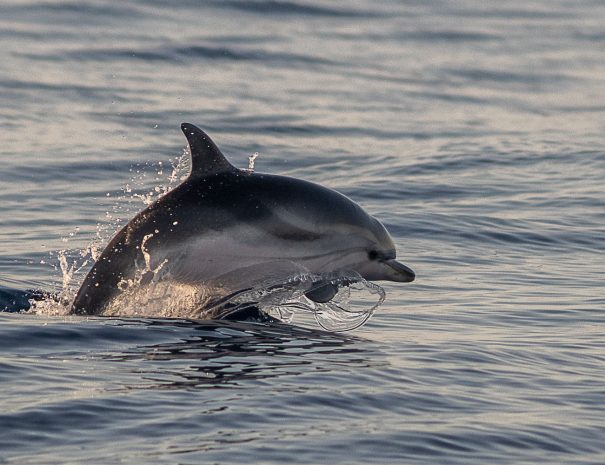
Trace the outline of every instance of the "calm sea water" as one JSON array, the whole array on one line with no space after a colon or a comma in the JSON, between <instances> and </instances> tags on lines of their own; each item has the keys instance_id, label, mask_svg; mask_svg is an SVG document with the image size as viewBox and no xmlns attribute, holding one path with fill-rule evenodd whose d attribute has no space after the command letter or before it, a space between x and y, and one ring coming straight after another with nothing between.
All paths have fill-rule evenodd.
<instances>
[{"instance_id":1,"label":"calm sea water","mask_svg":"<svg viewBox=\"0 0 605 465\"><path fill-rule=\"evenodd\" d=\"M382 220L394 236L401 259L418 273L411 285L385 285L387 300L367 325L352 333L336 334L282 325L68 317L0 312L0 464L378 463L433 464L605 464L605 59L605 3L598 1L422 2L360 1L78 1L7 0L0 5L0 129L0 306L15 308L24 289L62 290L61 256L68 269L91 242L104 243L114 230L145 205L135 197L166 185L167 168L186 146L178 124L187 120L207 130L238 167L258 150L257 170L313 180L344 192ZM72 287L80 282L87 267L73 274Z\"/></svg>"}]
</instances>

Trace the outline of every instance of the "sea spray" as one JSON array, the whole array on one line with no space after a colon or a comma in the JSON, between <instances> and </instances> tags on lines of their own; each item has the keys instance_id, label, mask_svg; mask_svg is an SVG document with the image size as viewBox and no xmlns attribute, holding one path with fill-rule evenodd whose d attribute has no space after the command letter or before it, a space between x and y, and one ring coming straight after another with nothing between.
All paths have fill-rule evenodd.
<instances>
[{"instance_id":1,"label":"sea spray","mask_svg":"<svg viewBox=\"0 0 605 465\"><path fill-rule=\"evenodd\" d=\"M104 212L103 219L98 222L93 237L85 247L72 249L67 248L49 252L50 259L42 262L53 267L60 275L61 289L54 292L42 292L43 298L30 299L30 312L46 315L67 315L70 311L72 302L79 287L80 281L89 266L97 260L103 249L117 231L139 211L175 188L188 174L190 167L188 150L184 149L182 154L174 159L169 159L169 171L163 162L154 163L148 162L130 168L131 178L116 196L108 192L105 196L114 200L110 208ZM60 239L65 244L81 239L77 236L81 228L77 228L72 232Z\"/></svg>"}]
</instances>

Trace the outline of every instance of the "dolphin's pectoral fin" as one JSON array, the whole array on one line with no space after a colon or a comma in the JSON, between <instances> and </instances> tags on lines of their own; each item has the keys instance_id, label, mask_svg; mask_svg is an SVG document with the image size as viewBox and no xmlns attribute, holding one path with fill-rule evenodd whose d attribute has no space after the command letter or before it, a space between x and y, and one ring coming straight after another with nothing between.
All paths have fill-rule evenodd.
<instances>
[{"instance_id":1,"label":"dolphin's pectoral fin","mask_svg":"<svg viewBox=\"0 0 605 465\"><path fill-rule=\"evenodd\" d=\"M325 303L331 300L337 294L339 289L337 285L330 282L325 283L317 282L313 284L313 288L305 293L305 296L311 300L317 303Z\"/></svg>"},{"instance_id":2,"label":"dolphin's pectoral fin","mask_svg":"<svg viewBox=\"0 0 605 465\"><path fill-rule=\"evenodd\" d=\"M188 141L190 149L192 170L189 178L208 176L214 174L225 172L234 172L238 170L232 165L229 162L206 133L194 125L187 123L182 123L181 128Z\"/></svg>"}]
</instances>

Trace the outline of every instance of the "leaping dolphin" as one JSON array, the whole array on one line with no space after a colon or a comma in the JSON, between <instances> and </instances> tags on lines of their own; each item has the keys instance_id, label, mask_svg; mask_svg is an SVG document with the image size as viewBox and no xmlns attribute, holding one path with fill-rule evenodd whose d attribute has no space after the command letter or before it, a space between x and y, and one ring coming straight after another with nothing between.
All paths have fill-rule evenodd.
<instances>
[{"instance_id":1,"label":"leaping dolphin","mask_svg":"<svg viewBox=\"0 0 605 465\"><path fill-rule=\"evenodd\" d=\"M316 274L344 271L356 272L367 280L383 280L397 282L412 282L416 276L411 269L397 261L393 240L383 225L346 196L318 184L289 177L257 173L233 167L207 134L192 124L184 123L180 126L189 143L191 159L191 173L183 183L138 214L113 237L84 280L72 305L72 313L92 315L102 314L105 308L125 290L125 283L132 282L137 272L144 268L145 272L138 285L145 286L160 272L177 283L196 285L211 285L227 293L237 291L243 280L283 277L297 269ZM314 288L306 296L317 302L328 302L336 292L328 283Z\"/></svg>"}]
</instances>

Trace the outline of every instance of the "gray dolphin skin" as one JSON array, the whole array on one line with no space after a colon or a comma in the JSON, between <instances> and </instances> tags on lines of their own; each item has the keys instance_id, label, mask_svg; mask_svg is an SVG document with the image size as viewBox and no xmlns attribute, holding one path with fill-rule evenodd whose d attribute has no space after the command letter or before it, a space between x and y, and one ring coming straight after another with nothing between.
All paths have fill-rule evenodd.
<instances>
[{"instance_id":1,"label":"gray dolphin skin","mask_svg":"<svg viewBox=\"0 0 605 465\"><path fill-rule=\"evenodd\" d=\"M256 279L288 277L293 270L303 270L315 274L344 271L353 271L370 281L412 282L415 277L414 272L396 260L395 244L383 225L350 199L335 191L313 183L290 177L257 173L238 169L231 165L207 134L192 124L183 123L181 127L189 143L192 169L188 179L138 214L114 236L86 277L72 305L72 314L99 315L124 289L123 283L134 279L138 269L147 268L138 285L147 286L161 267L167 278L181 284L210 285L232 292L248 285L252 275ZM327 283L315 288L306 295L318 303L328 301L337 293L333 286Z\"/></svg>"}]
</instances>

